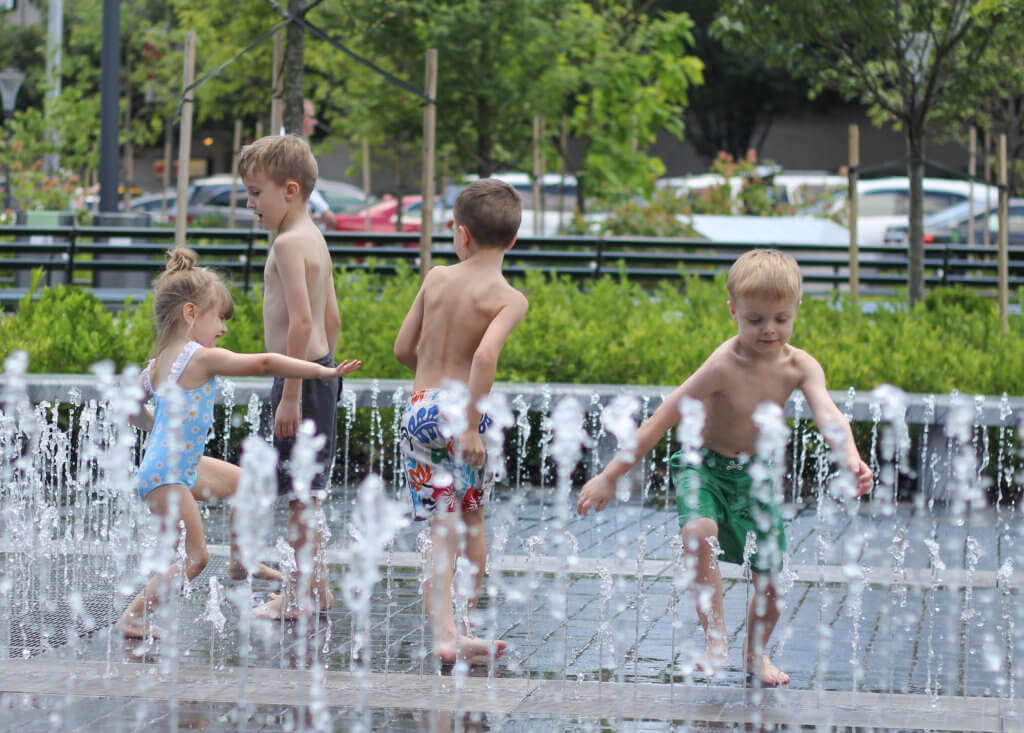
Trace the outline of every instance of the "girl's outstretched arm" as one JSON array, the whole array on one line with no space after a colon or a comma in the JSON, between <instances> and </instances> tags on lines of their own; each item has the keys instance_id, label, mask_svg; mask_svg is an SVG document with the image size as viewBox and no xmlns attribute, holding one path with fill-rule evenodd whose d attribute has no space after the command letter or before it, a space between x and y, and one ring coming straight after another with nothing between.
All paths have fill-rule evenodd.
<instances>
[{"instance_id":1,"label":"girl's outstretched arm","mask_svg":"<svg viewBox=\"0 0 1024 733\"><path fill-rule=\"evenodd\" d=\"M322 379L345 376L362 366L359 360L346 360L332 368L302 359L298 359L277 353L240 354L223 348L205 348L198 351L193 358L193 364L205 372L208 378L215 376L268 376L307 379Z\"/></svg>"}]
</instances>

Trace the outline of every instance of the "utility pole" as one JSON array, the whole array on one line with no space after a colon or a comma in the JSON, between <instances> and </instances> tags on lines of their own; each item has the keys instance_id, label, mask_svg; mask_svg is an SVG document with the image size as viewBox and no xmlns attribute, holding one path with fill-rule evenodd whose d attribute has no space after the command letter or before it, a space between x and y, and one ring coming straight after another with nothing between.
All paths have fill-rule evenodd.
<instances>
[{"instance_id":1,"label":"utility pole","mask_svg":"<svg viewBox=\"0 0 1024 733\"><path fill-rule=\"evenodd\" d=\"M99 176L100 180L100 194L99 211L104 212L114 212L118 211L119 151L118 133L120 126L120 3L116 0L103 0L102 13L101 85L101 120Z\"/></svg>"}]
</instances>

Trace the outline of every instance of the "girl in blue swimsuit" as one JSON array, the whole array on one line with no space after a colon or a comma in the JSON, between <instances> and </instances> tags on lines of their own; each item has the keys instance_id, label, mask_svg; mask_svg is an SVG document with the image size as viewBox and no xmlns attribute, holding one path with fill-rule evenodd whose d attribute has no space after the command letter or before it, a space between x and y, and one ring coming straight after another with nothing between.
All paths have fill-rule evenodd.
<instances>
[{"instance_id":1,"label":"girl in blue swimsuit","mask_svg":"<svg viewBox=\"0 0 1024 733\"><path fill-rule=\"evenodd\" d=\"M240 354L216 347L217 340L227 332L225 322L233 313L233 299L215 272L196 265L196 252L186 248L173 249L165 270L154 285L154 312L157 334L154 356L142 373L143 387L154 403L153 414L143 407L131 422L150 433L138 473L138 492L154 513L162 517L165 529L184 523L184 576L192 581L208 563L202 519L195 499L226 498L236 491L240 469L235 465L202 455L212 421L218 376L270 376L325 379L344 376L361 366L359 361L345 361L333 368L276 353ZM115 627L124 636L138 638L158 635L158 631L148 620L153 609L179 578L182 568L175 564L162 574L153 577L122 614ZM281 573L262 564L252 573L258 577L281 580ZM244 578L248 572L233 558L228 568L233 577Z\"/></svg>"}]
</instances>

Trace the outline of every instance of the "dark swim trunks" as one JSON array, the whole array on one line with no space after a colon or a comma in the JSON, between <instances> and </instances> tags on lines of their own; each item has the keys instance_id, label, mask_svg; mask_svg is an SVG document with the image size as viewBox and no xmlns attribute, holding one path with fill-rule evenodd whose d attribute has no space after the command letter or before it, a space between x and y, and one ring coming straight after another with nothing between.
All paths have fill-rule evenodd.
<instances>
[{"instance_id":1,"label":"dark swim trunks","mask_svg":"<svg viewBox=\"0 0 1024 733\"><path fill-rule=\"evenodd\" d=\"M336 450L337 416L337 404L343 387L341 378L325 379L303 379L301 386L300 409L301 420L312 419L317 435L325 435L326 441L315 457L322 469L313 479L311 489L314 499L326 498ZM291 496L293 492L289 462L295 441L295 437L281 438L274 435L274 445L278 452L278 496ZM271 390L271 405L275 415L283 393L284 378L274 378ZM329 354L315 362L324 366L335 367L336 363L333 356Z\"/></svg>"},{"instance_id":2,"label":"dark swim trunks","mask_svg":"<svg viewBox=\"0 0 1024 733\"><path fill-rule=\"evenodd\" d=\"M757 573L776 573L781 570L786 541L779 504L763 502L755 498L752 491L753 480L749 472L751 465L750 459L730 458L705 448L702 452L704 461L699 465L687 465L680 451L670 457L670 472L677 494L677 503L680 526L684 526L691 518L706 517L714 520L718 526L718 540L723 553L720 559L732 563L742 564L747 534L752 531L757 544L757 552L751 556L751 568Z\"/></svg>"}]
</instances>

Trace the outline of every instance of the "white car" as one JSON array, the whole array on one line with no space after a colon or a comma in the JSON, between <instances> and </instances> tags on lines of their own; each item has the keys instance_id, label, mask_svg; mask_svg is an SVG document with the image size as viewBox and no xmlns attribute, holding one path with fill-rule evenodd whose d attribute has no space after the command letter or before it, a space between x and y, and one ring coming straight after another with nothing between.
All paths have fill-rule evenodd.
<instances>
[{"instance_id":1,"label":"white car","mask_svg":"<svg viewBox=\"0 0 1024 733\"><path fill-rule=\"evenodd\" d=\"M846 187L847 178L822 171L781 171L773 166L757 166L757 175L771 183L770 195L778 202L792 206L802 213L805 208L826 202L818 208L826 208L833 200L836 192ZM697 195L711 188L728 184L734 204L738 201L745 180L743 176L726 177L713 173L680 177L663 178L656 181L656 189L671 189L678 195Z\"/></svg>"},{"instance_id":2,"label":"white car","mask_svg":"<svg viewBox=\"0 0 1024 733\"><path fill-rule=\"evenodd\" d=\"M909 179L904 176L858 181L857 240L863 244L884 244L888 227L908 227L909 205ZM923 178L924 215L927 216L968 200L971 188L969 182L955 179ZM845 190L839 192L829 212L846 222L848 203ZM994 203L998 198L997 187L974 183L973 190L975 199L984 199L987 194Z\"/></svg>"}]
</instances>

